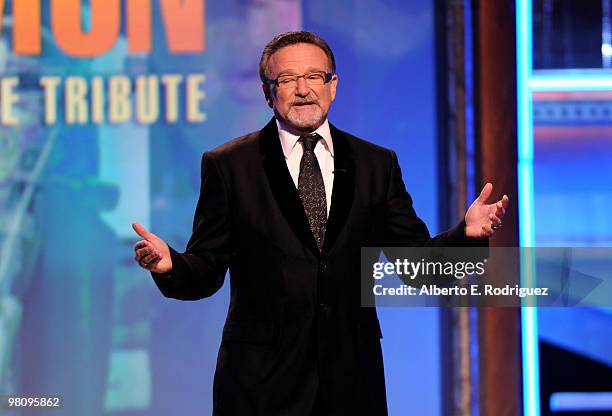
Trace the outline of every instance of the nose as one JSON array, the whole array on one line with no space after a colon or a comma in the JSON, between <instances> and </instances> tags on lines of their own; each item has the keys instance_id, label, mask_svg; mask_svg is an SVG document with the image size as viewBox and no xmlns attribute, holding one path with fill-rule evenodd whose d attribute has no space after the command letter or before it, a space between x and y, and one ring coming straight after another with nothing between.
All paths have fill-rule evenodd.
<instances>
[{"instance_id":1,"label":"nose","mask_svg":"<svg viewBox=\"0 0 612 416\"><path fill-rule=\"evenodd\" d=\"M297 84L295 92L296 95L304 97L308 95L311 91L310 88L307 83L303 77L301 77L297 79Z\"/></svg>"}]
</instances>

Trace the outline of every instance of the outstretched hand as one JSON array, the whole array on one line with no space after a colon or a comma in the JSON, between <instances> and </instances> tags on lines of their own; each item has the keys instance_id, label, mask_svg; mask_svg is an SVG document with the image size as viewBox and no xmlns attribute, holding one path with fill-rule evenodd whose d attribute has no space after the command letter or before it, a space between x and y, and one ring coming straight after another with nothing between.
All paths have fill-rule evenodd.
<instances>
[{"instance_id":1,"label":"outstretched hand","mask_svg":"<svg viewBox=\"0 0 612 416\"><path fill-rule=\"evenodd\" d=\"M492 183L486 183L477 199L471 204L465 216L465 221L466 225L465 232L467 237L476 239L480 239L492 236L502 225L502 221L509 203L509 198L505 194L498 202L491 204L486 204L487 199L491 196L493 187Z\"/></svg>"},{"instance_id":2,"label":"outstretched hand","mask_svg":"<svg viewBox=\"0 0 612 416\"><path fill-rule=\"evenodd\" d=\"M145 229L141 224L135 221L132 225L134 231L144 239L137 242L134 247L135 255L134 260L143 268L155 273L169 273L172 269L172 262L168 245L161 239L154 234Z\"/></svg>"}]
</instances>

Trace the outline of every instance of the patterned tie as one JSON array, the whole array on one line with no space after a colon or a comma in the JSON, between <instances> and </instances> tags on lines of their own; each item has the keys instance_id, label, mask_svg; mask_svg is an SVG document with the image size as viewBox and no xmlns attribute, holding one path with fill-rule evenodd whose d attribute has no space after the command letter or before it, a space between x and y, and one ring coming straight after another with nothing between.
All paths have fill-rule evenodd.
<instances>
[{"instance_id":1,"label":"patterned tie","mask_svg":"<svg viewBox=\"0 0 612 416\"><path fill-rule=\"evenodd\" d=\"M302 143L304 151L301 160L298 181L298 192L303 204L310 226L312 232L315 238L319 251L323 250L322 249L326 226L327 216L327 209L325 189L322 175L314 150L317 143L322 137L316 133L301 136L299 140Z\"/></svg>"}]
</instances>

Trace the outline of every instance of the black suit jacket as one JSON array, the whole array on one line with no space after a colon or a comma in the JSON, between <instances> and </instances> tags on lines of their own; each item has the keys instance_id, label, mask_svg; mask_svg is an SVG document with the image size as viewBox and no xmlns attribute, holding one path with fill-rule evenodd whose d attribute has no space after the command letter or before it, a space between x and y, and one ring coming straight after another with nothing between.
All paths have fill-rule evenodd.
<instances>
[{"instance_id":1,"label":"black suit jacket","mask_svg":"<svg viewBox=\"0 0 612 416\"><path fill-rule=\"evenodd\" d=\"M387 413L383 367L380 340L382 336L375 309L360 307L360 247L372 245L465 245L464 223L432 240L425 225L417 216L403 182L395 153L331 127L335 166L333 192L323 249L319 254L296 188L288 171L275 123L274 119L261 130L233 140L203 155L201 191L195 214L192 237L184 254L171 249L173 268L171 277L154 275L155 282L165 296L185 300L194 300L211 296L221 287L228 267L230 272L231 299L220 348L214 382L214 415L383 415Z\"/></svg>"}]
</instances>

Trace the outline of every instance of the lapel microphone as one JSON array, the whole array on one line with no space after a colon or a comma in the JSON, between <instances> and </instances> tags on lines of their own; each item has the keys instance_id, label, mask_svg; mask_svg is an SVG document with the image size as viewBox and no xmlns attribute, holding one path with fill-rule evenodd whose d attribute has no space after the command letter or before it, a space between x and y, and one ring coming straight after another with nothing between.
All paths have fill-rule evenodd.
<instances>
[{"instance_id":1,"label":"lapel microphone","mask_svg":"<svg viewBox=\"0 0 612 416\"><path fill-rule=\"evenodd\" d=\"M344 168L337 168L332 171L333 174L340 173L345 173L346 171L346 169Z\"/></svg>"}]
</instances>

